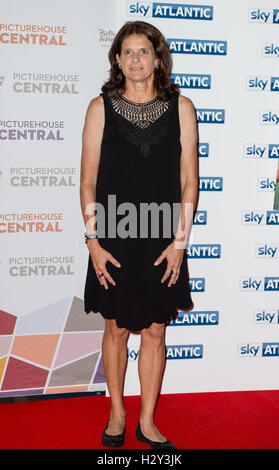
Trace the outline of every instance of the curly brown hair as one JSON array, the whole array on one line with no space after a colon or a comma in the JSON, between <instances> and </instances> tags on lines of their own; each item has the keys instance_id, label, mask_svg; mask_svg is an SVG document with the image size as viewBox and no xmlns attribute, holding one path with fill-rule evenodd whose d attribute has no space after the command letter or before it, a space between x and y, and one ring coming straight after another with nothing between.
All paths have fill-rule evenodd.
<instances>
[{"instance_id":1,"label":"curly brown hair","mask_svg":"<svg viewBox=\"0 0 279 470\"><path fill-rule=\"evenodd\" d=\"M108 56L111 66L109 79L105 82L101 88L102 91L111 91L119 89L125 90L125 77L121 69L119 69L115 54L121 54L122 43L123 39L133 34L144 34L151 43L152 43L156 57L160 60L160 66L154 69L154 86L159 98L165 100L169 99L171 95L177 92L180 93L179 87L171 81L170 76L172 65L172 59L170 50L166 40L162 33L154 26L144 21L127 21L121 28L116 35L111 46Z\"/></svg>"}]
</instances>

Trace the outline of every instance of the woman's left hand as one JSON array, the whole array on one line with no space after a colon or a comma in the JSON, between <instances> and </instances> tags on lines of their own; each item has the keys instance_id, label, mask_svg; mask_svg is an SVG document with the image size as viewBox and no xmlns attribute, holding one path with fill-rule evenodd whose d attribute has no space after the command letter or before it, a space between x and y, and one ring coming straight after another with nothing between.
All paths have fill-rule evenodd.
<instances>
[{"instance_id":1,"label":"woman's left hand","mask_svg":"<svg viewBox=\"0 0 279 470\"><path fill-rule=\"evenodd\" d=\"M179 276L180 271L180 267L182 263L185 249L179 249L175 248L175 242L173 241L161 254L154 263L154 265L160 264L165 257L167 260L167 267L161 282L162 283L168 278L172 271L177 274L171 274L169 282L168 287L176 283Z\"/></svg>"}]
</instances>

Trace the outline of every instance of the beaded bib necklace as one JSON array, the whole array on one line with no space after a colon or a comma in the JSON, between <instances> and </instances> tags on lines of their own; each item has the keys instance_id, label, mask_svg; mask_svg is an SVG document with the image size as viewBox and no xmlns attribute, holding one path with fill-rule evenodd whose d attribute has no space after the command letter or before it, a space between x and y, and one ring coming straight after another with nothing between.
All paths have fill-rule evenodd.
<instances>
[{"instance_id":1,"label":"beaded bib necklace","mask_svg":"<svg viewBox=\"0 0 279 470\"><path fill-rule=\"evenodd\" d=\"M131 101L125 97L115 90L111 95L111 99L112 105L115 111L120 114L132 123L138 126L143 129L148 127L152 123L153 123L168 109L169 105L169 101L164 101L157 97L157 96L150 100L146 102L142 103L138 103Z\"/></svg>"}]
</instances>

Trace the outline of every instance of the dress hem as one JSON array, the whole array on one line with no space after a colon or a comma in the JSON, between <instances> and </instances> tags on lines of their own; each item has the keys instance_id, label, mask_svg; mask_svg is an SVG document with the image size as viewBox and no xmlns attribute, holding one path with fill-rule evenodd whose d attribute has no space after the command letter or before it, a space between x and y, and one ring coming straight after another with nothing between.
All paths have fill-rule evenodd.
<instances>
[{"instance_id":1,"label":"dress hem","mask_svg":"<svg viewBox=\"0 0 279 470\"><path fill-rule=\"evenodd\" d=\"M176 307L175 312L174 314L168 314L167 318L160 321L151 320L144 324L142 327L138 328L130 328L126 326L121 322L120 322L115 314L109 314L101 312L96 308L94 307L90 307L86 309L85 308L85 313L88 314L92 312L95 313L100 313L104 319L115 319L117 327L120 328L124 328L131 331L140 331L143 329L147 328L153 323L159 324L168 323L170 322L172 318L176 316L179 309L180 310L186 311L192 309L194 305L192 301L192 303L186 307Z\"/></svg>"}]
</instances>

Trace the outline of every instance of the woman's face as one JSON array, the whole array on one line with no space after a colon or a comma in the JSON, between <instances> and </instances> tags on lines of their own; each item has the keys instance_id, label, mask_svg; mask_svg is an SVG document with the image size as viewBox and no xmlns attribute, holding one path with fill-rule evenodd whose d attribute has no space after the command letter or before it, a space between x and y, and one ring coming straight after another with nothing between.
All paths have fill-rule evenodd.
<instances>
[{"instance_id":1,"label":"woman's face","mask_svg":"<svg viewBox=\"0 0 279 470\"><path fill-rule=\"evenodd\" d=\"M152 75L155 67L159 62L155 55L152 43L147 38L144 34L133 34L123 39L122 44L121 52L120 56L116 53L116 59L125 77L129 79L137 81L145 79Z\"/></svg>"}]
</instances>

